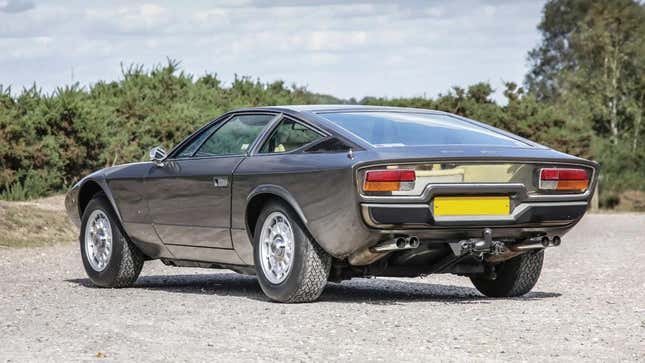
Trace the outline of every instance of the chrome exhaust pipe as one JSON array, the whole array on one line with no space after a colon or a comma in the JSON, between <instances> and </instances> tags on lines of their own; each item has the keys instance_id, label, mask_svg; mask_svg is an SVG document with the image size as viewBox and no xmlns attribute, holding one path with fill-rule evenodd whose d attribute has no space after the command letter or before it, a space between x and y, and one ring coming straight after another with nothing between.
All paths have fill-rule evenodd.
<instances>
[{"instance_id":1,"label":"chrome exhaust pipe","mask_svg":"<svg viewBox=\"0 0 645 363\"><path fill-rule=\"evenodd\" d=\"M512 245L508 248L512 251L523 251L537 249L543 249L546 247L541 243L529 243L527 244Z\"/></svg>"},{"instance_id":2,"label":"chrome exhaust pipe","mask_svg":"<svg viewBox=\"0 0 645 363\"><path fill-rule=\"evenodd\" d=\"M500 254L491 254L486 257L486 261L496 263L505 261L519 255L532 251L544 250L549 247L555 247L560 245L562 239L558 236L554 236L551 240L546 236L542 237L534 237L518 244L513 244L505 245L506 251Z\"/></svg>"},{"instance_id":3,"label":"chrome exhaust pipe","mask_svg":"<svg viewBox=\"0 0 645 363\"><path fill-rule=\"evenodd\" d=\"M358 266L364 266L375 262L392 252L418 248L420 245L420 240L415 236L408 237L400 236L380 243L372 247L366 247L354 253L348 257L348 261L351 265Z\"/></svg>"},{"instance_id":4,"label":"chrome exhaust pipe","mask_svg":"<svg viewBox=\"0 0 645 363\"><path fill-rule=\"evenodd\" d=\"M415 236L411 236L408 240L409 248L414 249L419 247L420 246L420 242L418 238Z\"/></svg>"},{"instance_id":5,"label":"chrome exhaust pipe","mask_svg":"<svg viewBox=\"0 0 645 363\"><path fill-rule=\"evenodd\" d=\"M372 247L370 251L377 252L387 252L400 250L413 249L420 247L420 242L418 238L414 236L411 237L397 237L391 240L389 240Z\"/></svg>"},{"instance_id":6,"label":"chrome exhaust pipe","mask_svg":"<svg viewBox=\"0 0 645 363\"><path fill-rule=\"evenodd\" d=\"M550 247L558 247L561 243L561 238L558 236L554 236L551 240L546 236L539 238L534 238L530 239L527 243L522 243L514 245L508 247L513 251L522 251L536 249L544 249Z\"/></svg>"},{"instance_id":7,"label":"chrome exhaust pipe","mask_svg":"<svg viewBox=\"0 0 645 363\"><path fill-rule=\"evenodd\" d=\"M407 239L403 237L400 237L395 239L395 245L397 249L405 249L407 245Z\"/></svg>"}]
</instances>

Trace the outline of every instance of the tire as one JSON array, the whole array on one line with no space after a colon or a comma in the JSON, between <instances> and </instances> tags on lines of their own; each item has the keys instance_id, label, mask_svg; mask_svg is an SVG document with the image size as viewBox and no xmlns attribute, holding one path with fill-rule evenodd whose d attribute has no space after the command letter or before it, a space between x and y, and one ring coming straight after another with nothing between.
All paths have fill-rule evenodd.
<instances>
[{"instance_id":1,"label":"tire","mask_svg":"<svg viewBox=\"0 0 645 363\"><path fill-rule=\"evenodd\" d=\"M308 236L300 220L290 207L277 201L272 201L264 207L257 221L254 236L254 260L258 281L265 295L272 300L279 302L292 303L312 302L319 298L327 282L332 261L331 257ZM265 241L282 241L281 235L262 240L263 230L267 230L271 226L290 228L293 237L291 247L281 248L284 256L291 256L288 269L280 276L271 273L270 259L267 254L273 244ZM289 233L280 233L285 235L285 240L289 240ZM276 220L276 224L270 223ZM276 247L275 251L281 250ZM275 256L279 255L276 251ZM265 232L270 236L269 232Z\"/></svg>"},{"instance_id":2,"label":"tire","mask_svg":"<svg viewBox=\"0 0 645 363\"><path fill-rule=\"evenodd\" d=\"M496 277L494 280L476 277L471 277L471 281L478 291L489 297L514 297L521 296L529 292L535 285L539 278L543 264L544 254L544 250L533 253L526 253L499 264L495 265L495 271Z\"/></svg>"},{"instance_id":3,"label":"tire","mask_svg":"<svg viewBox=\"0 0 645 363\"><path fill-rule=\"evenodd\" d=\"M144 262L144 257L140 250L129 241L120 225L119 221L108 200L103 194L98 194L88 204L83 214L79 239L83 264L87 275L94 285L101 287L118 288L131 286L139 276ZM91 216L101 226L106 228L96 228L107 235L108 225L111 236L111 246L109 256L100 261L91 257L94 246L102 243L88 236L88 228L91 228ZM107 223L100 224L105 221L104 216L108 219Z\"/></svg>"}]
</instances>

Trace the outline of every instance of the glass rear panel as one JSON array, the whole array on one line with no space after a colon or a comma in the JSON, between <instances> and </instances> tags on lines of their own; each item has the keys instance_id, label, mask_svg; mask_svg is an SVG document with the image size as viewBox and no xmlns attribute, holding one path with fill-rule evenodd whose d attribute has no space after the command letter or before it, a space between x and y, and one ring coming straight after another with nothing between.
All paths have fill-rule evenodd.
<instances>
[{"instance_id":1,"label":"glass rear panel","mask_svg":"<svg viewBox=\"0 0 645 363\"><path fill-rule=\"evenodd\" d=\"M530 146L520 141L476 124L447 115L397 112L358 112L322 113L321 115L363 139L376 147L439 145L474 145L520 147Z\"/></svg>"}]
</instances>

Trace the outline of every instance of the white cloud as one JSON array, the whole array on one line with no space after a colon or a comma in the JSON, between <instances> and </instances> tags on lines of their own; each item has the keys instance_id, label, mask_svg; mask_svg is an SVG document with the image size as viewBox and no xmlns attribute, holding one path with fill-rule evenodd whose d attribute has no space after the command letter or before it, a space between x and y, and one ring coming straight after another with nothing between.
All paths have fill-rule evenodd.
<instances>
[{"instance_id":1,"label":"white cloud","mask_svg":"<svg viewBox=\"0 0 645 363\"><path fill-rule=\"evenodd\" d=\"M79 0L41 2L21 12L0 12L0 80L0 84L10 84L17 88L37 82L47 89L69 82L72 68L75 80L86 83L119 77L120 63L159 64L169 57L181 60L186 71L201 74L206 71L216 72L227 81L235 74L246 74L269 81L277 79L309 86L312 90L331 93L341 97L435 95L455 85L465 85L488 79L499 89L502 79L521 82L526 69L525 54L538 40L537 25L542 4L530 1L487 1L467 0L452 2L401 1L396 3L376 0L347 1L267 0L201 2L147 1L118 0L112 3L90 3ZM10 5L17 9L15 0L0 1L0 10Z\"/></svg>"},{"instance_id":2,"label":"white cloud","mask_svg":"<svg viewBox=\"0 0 645 363\"><path fill-rule=\"evenodd\" d=\"M173 23L173 17L167 9L159 5L146 3L139 5L131 5L117 6L113 8L90 8L85 11L85 15L86 25L91 32L103 33L108 36L110 33L119 34L152 34L156 32L163 32L165 27Z\"/></svg>"},{"instance_id":3,"label":"white cloud","mask_svg":"<svg viewBox=\"0 0 645 363\"><path fill-rule=\"evenodd\" d=\"M5 0L0 2L0 12L11 13L19 13L27 11L33 9L35 6L34 2L29 0Z\"/></svg>"},{"instance_id":4,"label":"white cloud","mask_svg":"<svg viewBox=\"0 0 645 363\"><path fill-rule=\"evenodd\" d=\"M317 66L323 65L327 65L338 64L341 58L339 55L331 53L311 53L309 57L310 59L310 63Z\"/></svg>"},{"instance_id":5,"label":"white cloud","mask_svg":"<svg viewBox=\"0 0 645 363\"><path fill-rule=\"evenodd\" d=\"M487 16L493 16L496 14L496 10L495 6L488 5L483 7L483 13Z\"/></svg>"}]
</instances>

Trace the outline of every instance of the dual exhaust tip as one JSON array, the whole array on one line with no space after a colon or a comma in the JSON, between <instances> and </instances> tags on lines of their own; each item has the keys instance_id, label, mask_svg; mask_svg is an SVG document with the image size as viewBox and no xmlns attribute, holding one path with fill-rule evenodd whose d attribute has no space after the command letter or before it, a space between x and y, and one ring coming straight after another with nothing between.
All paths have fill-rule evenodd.
<instances>
[{"instance_id":1,"label":"dual exhaust tip","mask_svg":"<svg viewBox=\"0 0 645 363\"><path fill-rule=\"evenodd\" d=\"M557 247L558 246L561 244L561 239L559 236L555 236L551 239L545 236L546 237L542 237L541 242L542 246L545 248L553 246Z\"/></svg>"},{"instance_id":2,"label":"dual exhaust tip","mask_svg":"<svg viewBox=\"0 0 645 363\"><path fill-rule=\"evenodd\" d=\"M542 249L550 247L558 247L561 243L561 239L559 236L555 236L552 238L545 236L543 237L538 237L531 239L528 243L524 243L517 245L513 245L509 248L514 251L529 250L538 249Z\"/></svg>"},{"instance_id":3,"label":"dual exhaust tip","mask_svg":"<svg viewBox=\"0 0 645 363\"><path fill-rule=\"evenodd\" d=\"M377 252L398 251L396 250L417 249L420 245L420 240L415 236L401 236L390 240L386 241L375 246L371 248L372 251Z\"/></svg>"},{"instance_id":4,"label":"dual exhaust tip","mask_svg":"<svg viewBox=\"0 0 645 363\"><path fill-rule=\"evenodd\" d=\"M410 237L399 237L395 239L395 243L398 249L412 249L417 248L420 246L420 242L418 238L416 236L412 236Z\"/></svg>"}]
</instances>

